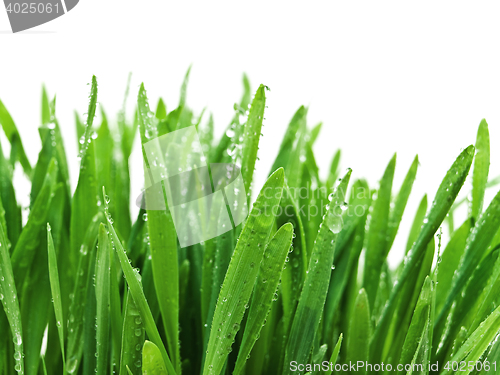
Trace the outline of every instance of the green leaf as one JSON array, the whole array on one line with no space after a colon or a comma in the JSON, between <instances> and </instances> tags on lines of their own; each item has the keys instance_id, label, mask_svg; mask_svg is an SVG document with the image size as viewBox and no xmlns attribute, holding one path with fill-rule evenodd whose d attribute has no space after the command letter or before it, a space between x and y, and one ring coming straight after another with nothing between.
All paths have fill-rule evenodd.
<instances>
[{"instance_id":1,"label":"green leaf","mask_svg":"<svg viewBox=\"0 0 500 375\"><path fill-rule=\"evenodd\" d=\"M411 249L417 238L419 234L422 227L425 216L427 209L427 194L425 194L421 200L416 213L409 233L405 251L405 255Z\"/></svg>"},{"instance_id":2,"label":"green leaf","mask_svg":"<svg viewBox=\"0 0 500 375\"><path fill-rule=\"evenodd\" d=\"M92 77L91 89L89 97L89 104L87 114L87 120L85 124L85 131L83 135L83 142L80 147L80 152L79 154L82 159L82 166L83 164L83 159L87 150L88 146L90 143L90 137L91 137L93 121L95 116L97 100L97 81L95 76Z\"/></svg>"},{"instance_id":3,"label":"green leaf","mask_svg":"<svg viewBox=\"0 0 500 375\"><path fill-rule=\"evenodd\" d=\"M359 361L368 362L369 342L366 338L370 336L371 329L370 312L368 297L364 289L361 289L356 299L353 315L351 317L351 322L349 332L349 337L347 337L347 357L352 364ZM366 369L364 366L359 372L362 374L366 374Z\"/></svg>"},{"instance_id":4,"label":"green leaf","mask_svg":"<svg viewBox=\"0 0 500 375\"><path fill-rule=\"evenodd\" d=\"M472 192L471 215L474 219L478 218L482 211L485 191L488 179L488 175L490 162L490 146L488 125L485 119L483 119L480 124L477 132L476 149L472 180Z\"/></svg>"},{"instance_id":5,"label":"green leaf","mask_svg":"<svg viewBox=\"0 0 500 375\"><path fill-rule=\"evenodd\" d=\"M268 178L261 191L244 226L230 262L219 296L212 324L206 357L203 370L203 375L219 375L239 329L257 277L259 268L275 217L275 212L281 198L284 180L284 170L280 168Z\"/></svg>"},{"instance_id":6,"label":"green leaf","mask_svg":"<svg viewBox=\"0 0 500 375\"><path fill-rule=\"evenodd\" d=\"M41 107L41 125L46 124L50 122L51 117L51 113L49 100L45 85L42 85Z\"/></svg>"},{"instance_id":7,"label":"green leaf","mask_svg":"<svg viewBox=\"0 0 500 375\"><path fill-rule=\"evenodd\" d=\"M301 363L306 363L313 344L314 337L318 329L326 298L331 275L337 235L342 230L342 207L346 207L344 201L351 172L350 168L333 194L326 214L317 236L310 260L309 267L292 325L286 349L285 364L294 361Z\"/></svg>"},{"instance_id":8,"label":"green leaf","mask_svg":"<svg viewBox=\"0 0 500 375\"><path fill-rule=\"evenodd\" d=\"M250 306L240 349L238 353L238 357L233 374L236 375L242 373L246 361L256 341L260 337L260 332L270 311L272 301L278 299L275 295L288 252L292 243L293 225L289 223L282 226L276 233L269 243L264 253L264 258L262 261L252 299Z\"/></svg>"},{"instance_id":9,"label":"green leaf","mask_svg":"<svg viewBox=\"0 0 500 375\"><path fill-rule=\"evenodd\" d=\"M51 289L57 328L58 331L64 367L65 369L64 341L65 338L64 333L64 322L60 287L59 278L59 274L57 264L57 257L51 232L51 228L49 224L47 224L48 256L48 263Z\"/></svg>"},{"instance_id":10,"label":"green leaf","mask_svg":"<svg viewBox=\"0 0 500 375\"><path fill-rule=\"evenodd\" d=\"M160 350L158 348L155 344L149 341L145 341L143 348L142 356L143 360L143 367L142 374L147 375L169 375L165 367Z\"/></svg>"},{"instance_id":11,"label":"green leaf","mask_svg":"<svg viewBox=\"0 0 500 375\"><path fill-rule=\"evenodd\" d=\"M368 296L370 306L374 307L377 293L382 266L388 254L388 242L387 237L389 229L389 220L392 185L396 162L396 155L394 155L388 165L380 182L380 187L377 193L377 197L373 205L373 209L368 231L365 258L365 263L363 275L363 285Z\"/></svg>"},{"instance_id":12,"label":"green leaf","mask_svg":"<svg viewBox=\"0 0 500 375\"><path fill-rule=\"evenodd\" d=\"M106 373L108 368L109 332L109 317L110 313L109 309L110 299L110 268L109 241L105 225L101 223L99 228L97 256L96 260L95 285L95 294L97 307L96 316L96 355L97 361L96 372L99 374Z\"/></svg>"}]
</instances>

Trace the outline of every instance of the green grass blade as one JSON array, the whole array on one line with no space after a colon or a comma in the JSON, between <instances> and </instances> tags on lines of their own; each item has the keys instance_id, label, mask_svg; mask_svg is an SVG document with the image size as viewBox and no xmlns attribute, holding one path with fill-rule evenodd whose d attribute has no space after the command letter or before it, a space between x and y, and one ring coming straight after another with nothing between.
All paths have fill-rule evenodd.
<instances>
[{"instance_id":1,"label":"green grass blade","mask_svg":"<svg viewBox=\"0 0 500 375\"><path fill-rule=\"evenodd\" d=\"M416 175L419 162L417 154L414 159L406 176L401 187L394 204L394 208L393 208L389 218L388 230L388 234L389 238L387 245L387 251L390 250L394 241L408 201Z\"/></svg>"},{"instance_id":2,"label":"green grass blade","mask_svg":"<svg viewBox=\"0 0 500 375\"><path fill-rule=\"evenodd\" d=\"M45 230L40 223L46 222L52 196L55 190L57 174L58 170L56 160L52 159L41 190L33 206L27 224L23 229L12 255L12 263L16 279L18 289L21 290L27 275L32 265L39 246L42 240L42 234L45 234ZM46 238L43 238L44 243Z\"/></svg>"},{"instance_id":3,"label":"green grass blade","mask_svg":"<svg viewBox=\"0 0 500 375\"><path fill-rule=\"evenodd\" d=\"M0 223L0 295L4 310L8 320L12 334L15 354L15 368L18 373L22 374L24 373L23 332L19 302L12 266L8 249L8 244L3 227Z\"/></svg>"},{"instance_id":4,"label":"green grass blade","mask_svg":"<svg viewBox=\"0 0 500 375\"><path fill-rule=\"evenodd\" d=\"M266 243L270 234L275 217L275 211L281 199L284 180L284 172L281 168L269 177L254 205L240 236L229 265L219 296L212 324L206 357L203 371L203 375L219 375L223 367L232 345L239 330L241 322L251 295L263 256ZM274 192L270 196L269 191Z\"/></svg>"},{"instance_id":5,"label":"green grass blade","mask_svg":"<svg viewBox=\"0 0 500 375\"><path fill-rule=\"evenodd\" d=\"M391 193L396 161L396 155L394 155L388 165L380 182L380 187L377 193L377 197L374 203L373 210L371 216L367 238L364 272L363 273L363 285L368 296L370 306L374 307L381 273L383 264L388 254L388 242L387 238L389 227L389 219L391 199Z\"/></svg>"},{"instance_id":6,"label":"green grass blade","mask_svg":"<svg viewBox=\"0 0 500 375\"><path fill-rule=\"evenodd\" d=\"M286 350L284 372L290 360L300 363L306 363L321 319L329 285L337 235L341 230L343 225L341 215L345 206L344 200L351 173L350 168L333 194L328 209L318 233L311 257L307 274L292 325Z\"/></svg>"},{"instance_id":7,"label":"green grass blade","mask_svg":"<svg viewBox=\"0 0 500 375\"><path fill-rule=\"evenodd\" d=\"M408 254L407 260L397 283L392 290L389 300L385 307L379 322L372 337L370 345L370 360L373 363L379 363L382 358L382 352L393 314L396 308L399 295L415 267L421 263L429 243L446 216L463 184L471 166L474 153L474 146L470 145L457 158L447 173L437 191L433 204L416 241L414 245Z\"/></svg>"},{"instance_id":8,"label":"green grass blade","mask_svg":"<svg viewBox=\"0 0 500 375\"><path fill-rule=\"evenodd\" d=\"M259 272L249 311L244 333L233 375L242 373L246 360L259 336L268 314L271 307L272 301L276 299L275 295L279 281L292 240L293 230L293 225L289 223L282 226L276 233L266 248Z\"/></svg>"},{"instance_id":9,"label":"green grass blade","mask_svg":"<svg viewBox=\"0 0 500 375\"><path fill-rule=\"evenodd\" d=\"M246 192L249 194L256 162L259 142L261 136L261 132L266 100L265 93L266 86L260 85L252 102L247 122L245 125L243 137L242 161L241 170Z\"/></svg>"},{"instance_id":10,"label":"green grass blade","mask_svg":"<svg viewBox=\"0 0 500 375\"><path fill-rule=\"evenodd\" d=\"M27 157L23 146L21 140L20 135L16 126L10 114L1 100L0 101L0 125L2 126L6 136L10 143L13 150L15 150L16 156L15 160L11 160L12 165L17 159L21 164L23 169L26 175L30 178L32 170L30 163Z\"/></svg>"},{"instance_id":11,"label":"green grass blade","mask_svg":"<svg viewBox=\"0 0 500 375\"><path fill-rule=\"evenodd\" d=\"M421 200L418 207L409 233L405 251L405 254L407 254L414 244L420 232L425 216L427 209L427 194L425 194Z\"/></svg>"},{"instance_id":12,"label":"green grass blade","mask_svg":"<svg viewBox=\"0 0 500 375\"><path fill-rule=\"evenodd\" d=\"M51 289L57 328L58 331L64 367L65 369L64 337L64 322L60 287L59 280L59 274L57 264L57 258L53 240L51 232L51 228L49 224L47 224L48 254L50 283Z\"/></svg>"},{"instance_id":13,"label":"green grass blade","mask_svg":"<svg viewBox=\"0 0 500 375\"><path fill-rule=\"evenodd\" d=\"M160 350L158 348L153 342L149 341L145 341L142 352L143 364L142 374L147 375L169 375L165 367Z\"/></svg>"},{"instance_id":14,"label":"green grass blade","mask_svg":"<svg viewBox=\"0 0 500 375\"><path fill-rule=\"evenodd\" d=\"M16 196L12 180L11 170L7 160L5 158L0 143L0 196L5 212L5 219L8 224L5 228L7 238L12 246L12 250L17 243L19 237L22 229L22 223L21 210L17 203Z\"/></svg>"},{"instance_id":15,"label":"green grass blade","mask_svg":"<svg viewBox=\"0 0 500 375\"><path fill-rule=\"evenodd\" d=\"M472 192L471 215L476 221L478 219L482 211L485 191L488 180L488 176L490 161L490 145L488 125L485 119L483 119L480 124L478 129L476 143L476 152L473 171L472 182Z\"/></svg>"},{"instance_id":16,"label":"green grass blade","mask_svg":"<svg viewBox=\"0 0 500 375\"><path fill-rule=\"evenodd\" d=\"M130 372L134 375L141 375L141 351L144 344L144 326L138 309L130 292L130 290L127 294L125 308L125 315L123 323L120 366L120 374L123 375L127 372L126 369L127 365L131 369Z\"/></svg>"},{"instance_id":17,"label":"green grass blade","mask_svg":"<svg viewBox=\"0 0 500 375\"><path fill-rule=\"evenodd\" d=\"M499 191L483 214L479 218L472 232L469 237L465 250L456 274L455 274L451 290L445 303L437 319L436 324L440 330L437 332L442 332L445 318L455 299L459 295L469 279L473 271L485 254L485 252L496 233L500 225L500 191Z\"/></svg>"},{"instance_id":18,"label":"green grass blade","mask_svg":"<svg viewBox=\"0 0 500 375\"><path fill-rule=\"evenodd\" d=\"M46 85L42 85L41 106L41 125L46 124L50 122L51 116L50 104L47 92L45 86Z\"/></svg>"},{"instance_id":19,"label":"green grass blade","mask_svg":"<svg viewBox=\"0 0 500 375\"><path fill-rule=\"evenodd\" d=\"M335 153L331 163L328 177L326 185L329 189L332 189L339 175L339 170L341 155L341 150L339 149Z\"/></svg>"},{"instance_id":20,"label":"green grass blade","mask_svg":"<svg viewBox=\"0 0 500 375\"><path fill-rule=\"evenodd\" d=\"M471 334L467 340L452 358L449 362L458 362L463 361L467 362L471 361L474 363L479 360L484 352L488 347L497 334L500 329L500 306L492 312L484 322ZM449 370L442 370L441 375L453 374L453 372ZM465 372L460 372L465 375L469 375L471 369L467 368Z\"/></svg>"},{"instance_id":21,"label":"green grass blade","mask_svg":"<svg viewBox=\"0 0 500 375\"><path fill-rule=\"evenodd\" d=\"M165 198L166 210L147 210L147 224L150 241L154 282L167 339L168 351L176 371L180 374L179 325L179 290L177 236L172 216L168 207L168 203ZM147 135L154 127L145 88L142 84L138 96L138 109L139 121L143 144L148 141ZM146 194L146 204L148 204L149 194ZM144 158L147 168L150 162Z\"/></svg>"},{"instance_id":22,"label":"green grass blade","mask_svg":"<svg viewBox=\"0 0 500 375\"><path fill-rule=\"evenodd\" d=\"M334 367L336 363L340 352L341 346L343 339L343 334L341 333L337 342L336 346L335 346L329 361L330 369L331 370L325 371L325 375L331 375L332 373L332 364Z\"/></svg>"},{"instance_id":23,"label":"green grass blade","mask_svg":"<svg viewBox=\"0 0 500 375\"><path fill-rule=\"evenodd\" d=\"M176 375L176 372L168 355L163 344L155 322L146 300L139 280L138 279L139 275L137 271L134 271L128 260L126 252L112 224L112 220L106 208L106 214L108 229L110 233L112 244L115 248L119 258L122 269L130 289L130 291L140 313L141 319L145 326L146 331L151 341L159 347L168 370L169 374Z\"/></svg>"},{"instance_id":24,"label":"green grass blade","mask_svg":"<svg viewBox=\"0 0 500 375\"><path fill-rule=\"evenodd\" d=\"M364 289L361 289L356 299L353 315L351 317L351 322L349 332L349 337L347 337L347 358L353 363L360 361L367 363L369 354L369 341L365 338L370 337L371 327L370 307L369 306L368 297ZM366 374L366 369L364 366L359 372L362 374Z\"/></svg>"},{"instance_id":25,"label":"green grass blade","mask_svg":"<svg viewBox=\"0 0 500 375\"><path fill-rule=\"evenodd\" d=\"M66 352L66 372L72 374L78 371L81 361L83 351L82 342L84 327L83 321L87 299L87 290L89 282L88 280L93 278L93 274L91 271L91 258L93 258L95 253L95 245L98 234L99 225L103 218L100 211L91 221L84 235L77 254L77 262L76 275L72 291L72 297L69 308L68 317L68 336ZM63 272L68 273L68 270L60 270Z\"/></svg>"},{"instance_id":26,"label":"green grass blade","mask_svg":"<svg viewBox=\"0 0 500 375\"><path fill-rule=\"evenodd\" d=\"M109 309L110 301L110 270L109 241L106 228L101 222L99 230L97 257L96 261L95 292L97 306L96 321L96 356L97 360L96 373L101 374L106 373L108 368L109 348L109 319L110 313Z\"/></svg>"},{"instance_id":27,"label":"green grass blade","mask_svg":"<svg viewBox=\"0 0 500 375\"><path fill-rule=\"evenodd\" d=\"M85 129L84 133L82 137L83 142L80 142L80 151L79 155L82 159L82 165L83 163L83 159L87 150L88 146L91 142L90 139L92 131L92 127L95 115L96 110L97 98L97 81L95 76L92 77L91 89L89 97L89 104L87 114L87 120L85 124Z\"/></svg>"},{"instance_id":28,"label":"green grass blade","mask_svg":"<svg viewBox=\"0 0 500 375\"><path fill-rule=\"evenodd\" d=\"M401 364L407 364L411 363L418 349L422 336L428 328L432 298L432 282L430 278L426 277L411 321L402 349L401 356L399 362ZM398 375L403 374L403 371L399 371Z\"/></svg>"}]
</instances>

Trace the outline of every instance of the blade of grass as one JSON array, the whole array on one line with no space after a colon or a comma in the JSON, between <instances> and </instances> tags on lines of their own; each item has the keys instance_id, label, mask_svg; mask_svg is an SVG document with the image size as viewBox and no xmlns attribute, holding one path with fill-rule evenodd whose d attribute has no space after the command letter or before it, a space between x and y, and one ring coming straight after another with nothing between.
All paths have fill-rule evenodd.
<instances>
[{"instance_id":1,"label":"blade of grass","mask_svg":"<svg viewBox=\"0 0 500 375\"><path fill-rule=\"evenodd\" d=\"M295 361L299 363L306 363L321 319L329 285L334 255L336 238L342 227L342 207L346 207L344 201L351 172L350 168L333 193L328 209L318 233L311 257L307 274L293 321L286 349L284 371L286 371L286 364Z\"/></svg>"},{"instance_id":2,"label":"blade of grass","mask_svg":"<svg viewBox=\"0 0 500 375\"><path fill-rule=\"evenodd\" d=\"M347 357L351 363L360 361L367 363L369 356L369 342L365 337L370 337L371 327L370 309L367 295L364 289L361 289L356 299L353 315L351 317L351 321L349 333L349 337L347 339ZM362 374L366 374L366 369L364 366L359 372Z\"/></svg>"},{"instance_id":3,"label":"blade of grass","mask_svg":"<svg viewBox=\"0 0 500 375\"><path fill-rule=\"evenodd\" d=\"M379 363L382 358L382 353L393 314L396 308L399 295L416 265L420 263L425 254L428 244L431 240L439 227L446 216L463 184L471 166L474 153L474 146L470 145L458 157L448 171L437 191L433 204L429 213L424 221L424 225L414 245L408 254L407 260L397 283L392 290L389 300L385 307L370 343L370 360L373 363Z\"/></svg>"},{"instance_id":4,"label":"blade of grass","mask_svg":"<svg viewBox=\"0 0 500 375\"><path fill-rule=\"evenodd\" d=\"M47 224L48 256L49 264L48 262L49 269L50 283L56 321L63 361L63 371L65 371L66 364L65 364L64 341L65 338L64 333L64 322L60 287L59 280L59 274L57 264L57 257L51 232L51 228L49 224Z\"/></svg>"},{"instance_id":5,"label":"blade of grass","mask_svg":"<svg viewBox=\"0 0 500 375\"><path fill-rule=\"evenodd\" d=\"M277 289L280 277L292 242L293 226L289 223L283 225L276 233L266 248L259 272L249 311L244 333L233 375L242 373L246 360L259 336L262 328L269 313L271 307L272 301L277 299Z\"/></svg>"},{"instance_id":6,"label":"blade of grass","mask_svg":"<svg viewBox=\"0 0 500 375\"><path fill-rule=\"evenodd\" d=\"M157 345L160 350L169 374L176 375L176 372L162 342L155 322L146 300L140 283L138 279L140 276L137 271L134 270L128 261L128 258L125 250L117 234L116 233L112 224L112 220L106 208L106 214L108 229L110 233L112 245L114 246L120 260L121 266L130 289L130 291L140 313L141 319L144 323L146 331L151 341ZM106 196L105 191L103 196Z\"/></svg>"},{"instance_id":7,"label":"blade of grass","mask_svg":"<svg viewBox=\"0 0 500 375\"><path fill-rule=\"evenodd\" d=\"M364 272L363 273L363 285L368 296L370 306L374 307L377 293L382 266L388 254L388 242L387 238L389 227L389 219L391 199L391 193L396 161L396 155L394 155L387 167L381 180L380 185L371 215L367 237Z\"/></svg>"},{"instance_id":8,"label":"blade of grass","mask_svg":"<svg viewBox=\"0 0 500 375\"><path fill-rule=\"evenodd\" d=\"M160 350L158 348L153 342L149 341L145 341L143 348L142 354L143 360L143 374L154 375L168 375L168 374L163 361Z\"/></svg>"},{"instance_id":9,"label":"blade of grass","mask_svg":"<svg viewBox=\"0 0 500 375\"><path fill-rule=\"evenodd\" d=\"M106 228L102 222L99 228L97 257L96 262L95 292L97 305L96 324L96 356L97 360L96 373L101 374L106 373L108 369L109 347L109 319L110 313L109 309L110 301L110 270L109 241Z\"/></svg>"},{"instance_id":10,"label":"blade of grass","mask_svg":"<svg viewBox=\"0 0 500 375\"><path fill-rule=\"evenodd\" d=\"M484 118L480 123L477 133L476 146L476 152L473 171L472 182L472 192L471 215L476 221L478 219L482 211L485 191L488 180L488 176L490 161L490 146L488 124Z\"/></svg>"},{"instance_id":11,"label":"blade of grass","mask_svg":"<svg viewBox=\"0 0 500 375\"><path fill-rule=\"evenodd\" d=\"M130 292L130 290L127 294L125 308L125 317L123 322L120 367L120 375L125 375L127 366L133 370L129 371L134 375L141 375L140 363L141 350L144 344L144 326L138 309Z\"/></svg>"},{"instance_id":12,"label":"blade of grass","mask_svg":"<svg viewBox=\"0 0 500 375\"><path fill-rule=\"evenodd\" d=\"M281 199L284 180L284 170L280 168L268 178L255 202L241 234L235 249L222 286L214 315L203 372L204 375L219 375L222 369L237 334L253 289L259 268L275 217L275 211ZM269 198L269 191L273 192Z\"/></svg>"},{"instance_id":13,"label":"blade of grass","mask_svg":"<svg viewBox=\"0 0 500 375\"><path fill-rule=\"evenodd\" d=\"M17 290L7 244L8 244L3 227L0 223L0 294L5 313L12 333L15 353L15 370L22 374L24 373L23 334L23 330L21 320L21 315L19 306Z\"/></svg>"}]
</instances>

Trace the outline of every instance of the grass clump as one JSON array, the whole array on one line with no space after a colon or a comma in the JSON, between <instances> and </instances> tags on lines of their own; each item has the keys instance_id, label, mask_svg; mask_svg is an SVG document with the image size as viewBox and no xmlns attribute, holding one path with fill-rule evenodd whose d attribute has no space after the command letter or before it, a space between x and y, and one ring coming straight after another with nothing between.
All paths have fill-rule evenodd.
<instances>
[{"instance_id":1,"label":"grass clump","mask_svg":"<svg viewBox=\"0 0 500 375\"><path fill-rule=\"evenodd\" d=\"M340 151L335 152L327 180L321 180L312 149L321 127L307 128L307 108L300 107L292 118L268 178L254 203L249 202L266 101L266 87L261 84L252 100L249 83L244 78L244 93L230 125L219 141L214 140L212 117L196 116L186 105L187 74L178 107L168 112L161 98L153 112L142 84L132 122L128 121L123 107L113 127L103 110L99 126L94 124L98 91L95 76L92 81L88 112L84 122L76 115L80 164L78 183L75 192L70 189L68 165L54 104L43 89L40 134L42 146L37 163L31 167L12 117L0 101L0 121L11 147L10 156L0 151L0 300L0 374L148 374L255 375L340 373L348 363L363 364L357 372L410 374L495 373L500 365L500 256L500 192L484 210L484 191L498 182L488 177L490 159L488 126L484 120L480 123L476 143L462 150L445 176L429 208L424 195L418 208L407 240L405 260L394 270L387 263L418 171L417 156L398 190L393 184L397 156L391 158L378 186L372 189L350 169L340 173ZM152 197L145 192L137 218L130 217L130 160L134 138L139 136L143 147L146 188L157 163L146 156L147 144L194 125L201 147L213 174L217 165L238 165L244 193L237 205L249 207L247 215L237 222L230 203L233 196L225 190L223 206L200 204L200 210L210 218L206 227L221 224L224 212L231 212L231 229L200 242L182 246L176 212L165 183L157 185L166 209L152 209ZM22 168L31 182L29 217L23 224L13 181L14 168ZM455 201L472 167L471 201ZM470 204L468 220L455 226L453 212L460 204ZM446 223L451 235L448 243L441 244L440 228ZM178 144L169 149L178 158L186 150Z\"/></svg>"}]
</instances>

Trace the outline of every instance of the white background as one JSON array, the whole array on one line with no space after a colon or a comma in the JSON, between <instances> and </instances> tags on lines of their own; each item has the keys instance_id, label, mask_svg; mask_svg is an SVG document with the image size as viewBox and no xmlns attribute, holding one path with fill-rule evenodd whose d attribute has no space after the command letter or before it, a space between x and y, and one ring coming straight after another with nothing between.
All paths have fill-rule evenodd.
<instances>
[{"instance_id":1,"label":"white background","mask_svg":"<svg viewBox=\"0 0 500 375\"><path fill-rule=\"evenodd\" d=\"M78 178L73 110L85 113L91 75L96 74L99 84L99 101L111 116L120 108L128 72L133 72L129 115L140 82L144 81L154 105L161 94L170 110L177 106L180 83L189 64L193 64L187 103L198 114L205 105L214 115L217 136L223 131L233 114L233 105L241 96L241 74L247 72L254 91L261 82L271 88L257 167L257 189L262 185L273 161L289 120L300 104L309 106L309 126L323 120L324 126L315 147L317 161L325 177L334 151L342 147L342 168L352 167L354 177L366 177L372 187L376 185L393 153L398 153L395 187L397 191L415 154L419 153L420 167L409 204L390 262L400 259L408 230L418 203L425 192L432 198L444 174L462 148L474 142L478 124L483 117L488 120L491 139L491 177L500 174L498 146L500 142L500 101L499 6L492 2L420 2L411 4L398 2L284 2L256 1L241 3L215 1L203 2L82 0L76 8L60 19L21 34L11 35L6 13L0 10L0 97L10 111L19 128L30 160L35 164L40 146L38 135L41 83L45 82L51 95L57 93L57 113L66 142L73 188ZM141 189L140 178L134 178L134 195ZM134 154L134 174L140 164L140 154ZM30 188L25 184L24 200Z\"/></svg>"}]
</instances>

